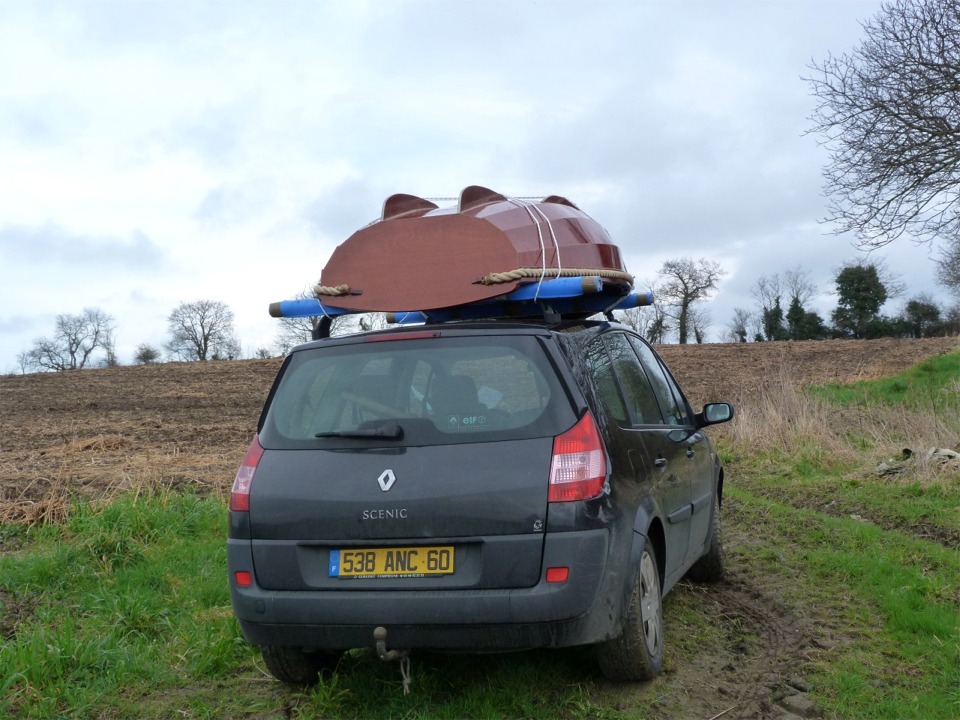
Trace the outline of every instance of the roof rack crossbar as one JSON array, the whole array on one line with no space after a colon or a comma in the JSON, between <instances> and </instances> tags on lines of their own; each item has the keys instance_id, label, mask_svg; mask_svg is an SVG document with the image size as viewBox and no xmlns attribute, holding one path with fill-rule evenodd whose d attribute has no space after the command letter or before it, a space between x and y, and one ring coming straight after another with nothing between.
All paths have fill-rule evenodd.
<instances>
[{"instance_id":1,"label":"roof rack crossbar","mask_svg":"<svg viewBox=\"0 0 960 720\"><path fill-rule=\"evenodd\" d=\"M551 279L540 284L528 283L511 292L489 300L446 308L421 310L398 310L388 313L388 319L392 322L403 324L430 322L447 322L460 319L502 319L565 316L581 316L650 305L653 301L653 292L637 292L616 283L605 283L600 277L591 276ZM271 316L280 318L313 317L322 316L328 318L367 312L329 306L316 297L272 303L269 309Z\"/></svg>"}]
</instances>

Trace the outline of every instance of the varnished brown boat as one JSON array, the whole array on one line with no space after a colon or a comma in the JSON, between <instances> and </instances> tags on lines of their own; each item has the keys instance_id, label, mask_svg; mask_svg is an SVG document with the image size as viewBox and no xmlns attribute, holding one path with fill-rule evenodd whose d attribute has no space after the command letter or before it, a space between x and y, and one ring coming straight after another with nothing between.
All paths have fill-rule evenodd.
<instances>
[{"instance_id":1,"label":"varnished brown boat","mask_svg":"<svg viewBox=\"0 0 960 720\"><path fill-rule=\"evenodd\" d=\"M567 199L552 195L534 203L511 198L479 186L469 186L461 192L457 206L442 208L427 199L398 193L386 199L380 219L354 233L336 249L321 273L317 294L325 306L361 312L436 309L466 305L505 295L524 283L537 283L559 277L599 276L608 284L622 285L625 293L632 284L618 249L604 228Z\"/></svg>"}]
</instances>

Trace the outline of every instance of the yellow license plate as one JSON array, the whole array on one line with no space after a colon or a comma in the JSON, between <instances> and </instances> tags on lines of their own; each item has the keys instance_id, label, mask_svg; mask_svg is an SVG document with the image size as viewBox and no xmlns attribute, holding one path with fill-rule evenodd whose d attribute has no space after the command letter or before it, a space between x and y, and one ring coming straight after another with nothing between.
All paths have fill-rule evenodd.
<instances>
[{"instance_id":1,"label":"yellow license plate","mask_svg":"<svg viewBox=\"0 0 960 720\"><path fill-rule=\"evenodd\" d=\"M453 574L454 570L454 549L451 545L438 547L411 547L348 549L331 550L328 571L329 577L367 577L371 578L418 577Z\"/></svg>"}]
</instances>

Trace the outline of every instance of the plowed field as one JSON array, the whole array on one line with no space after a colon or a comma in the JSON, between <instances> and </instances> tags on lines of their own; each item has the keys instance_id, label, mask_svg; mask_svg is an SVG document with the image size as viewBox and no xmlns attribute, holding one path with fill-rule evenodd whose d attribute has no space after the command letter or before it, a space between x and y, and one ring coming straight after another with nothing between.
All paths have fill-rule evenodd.
<instances>
[{"instance_id":1,"label":"plowed field","mask_svg":"<svg viewBox=\"0 0 960 720\"><path fill-rule=\"evenodd\" d=\"M100 496L142 486L193 486L203 493L227 491L256 426L258 415L280 363L278 359L222 362L176 363L0 377L0 518L33 521L62 512L62 502L71 494ZM694 404L723 399L739 404L748 402L765 383L814 383L875 378L899 372L926 357L956 348L956 337L916 340L830 341L660 346L659 350Z\"/></svg>"}]
</instances>

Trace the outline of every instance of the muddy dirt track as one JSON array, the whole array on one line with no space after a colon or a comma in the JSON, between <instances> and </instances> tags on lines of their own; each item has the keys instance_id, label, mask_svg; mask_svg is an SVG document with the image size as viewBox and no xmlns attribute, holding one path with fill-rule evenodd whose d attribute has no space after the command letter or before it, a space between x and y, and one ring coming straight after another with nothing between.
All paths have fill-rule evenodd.
<instances>
[{"instance_id":1,"label":"muddy dirt track","mask_svg":"<svg viewBox=\"0 0 960 720\"><path fill-rule=\"evenodd\" d=\"M61 519L73 494L105 498L132 488L191 487L201 493L224 494L229 488L256 425L258 415L280 360L167 364L0 377L0 519L41 523ZM684 584L674 590L729 629L728 642L665 675L657 684L664 695L663 717L789 718L818 716L818 709L808 700L802 670L808 658L832 642L824 628L811 628L809 619L778 602L775 588L766 587L763 578L733 564L728 581L708 590ZM915 340L836 341L664 346L658 348L695 406L716 399L748 404L765 384L843 381L881 377L906 369L923 358L957 349L958 338ZM629 710L636 701L628 688L602 685L602 703ZM729 545L749 540L728 535Z\"/></svg>"}]
</instances>

